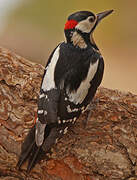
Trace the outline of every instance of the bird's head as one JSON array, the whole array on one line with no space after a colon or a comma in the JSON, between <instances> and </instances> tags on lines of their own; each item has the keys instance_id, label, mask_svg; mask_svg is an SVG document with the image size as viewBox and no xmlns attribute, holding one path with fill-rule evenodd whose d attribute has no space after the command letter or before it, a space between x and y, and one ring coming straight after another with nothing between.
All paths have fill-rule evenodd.
<instances>
[{"instance_id":1,"label":"bird's head","mask_svg":"<svg viewBox=\"0 0 137 180\"><path fill-rule=\"evenodd\" d=\"M71 14L68 18L64 28L66 39L68 43L75 41L77 42L74 42L74 45L78 43L78 39L80 40L79 36L80 37L82 37L84 41L86 41L87 44L89 40L90 42L90 37L94 30L98 24L103 18L107 16L113 12L113 10L109 10L107 11L96 14L93 13L88 11L81 11Z\"/></svg>"}]
</instances>

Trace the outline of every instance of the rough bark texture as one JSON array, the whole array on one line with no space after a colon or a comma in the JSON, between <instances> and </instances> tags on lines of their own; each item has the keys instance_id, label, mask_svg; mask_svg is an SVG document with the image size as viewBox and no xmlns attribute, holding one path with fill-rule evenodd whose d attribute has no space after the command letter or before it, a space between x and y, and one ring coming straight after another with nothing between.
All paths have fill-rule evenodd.
<instances>
[{"instance_id":1,"label":"rough bark texture","mask_svg":"<svg viewBox=\"0 0 137 180\"><path fill-rule=\"evenodd\" d=\"M137 179L137 164L136 166L137 158L137 96L130 93L122 93L116 90L110 90L103 88L99 89L95 98L99 100L96 104L96 108L93 109L91 117L87 125L84 129L82 120L85 119L86 113L80 117L78 121L74 126L71 131L66 134L52 149L52 154L48 154L50 160L42 160L39 164L38 163L28 176L26 173L26 164L24 164L21 171L16 170L16 165L20 151L21 144L28 131L33 125L37 108L37 98L44 68L41 65L30 62L23 58L5 49L0 48L0 180L21 180L25 179L30 180L38 179L43 180L111 180L115 179L124 180L133 180Z\"/></svg>"}]
</instances>

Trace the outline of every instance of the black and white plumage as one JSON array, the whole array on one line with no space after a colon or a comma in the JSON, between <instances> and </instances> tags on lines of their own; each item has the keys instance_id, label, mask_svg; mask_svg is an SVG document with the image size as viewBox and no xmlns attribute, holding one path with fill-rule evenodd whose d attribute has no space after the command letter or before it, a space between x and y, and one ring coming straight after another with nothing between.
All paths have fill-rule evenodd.
<instances>
[{"instance_id":1,"label":"black and white plumage","mask_svg":"<svg viewBox=\"0 0 137 180\"><path fill-rule=\"evenodd\" d=\"M96 92L96 91L102 80L104 68L104 62L100 52L95 43L92 36L94 30L101 19L112 13L112 9L96 15L91 12L85 11L76 12L68 17L68 20L65 25L65 34L66 38L65 42L59 44L54 50L50 56L43 76L38 103L37 119L36 124L30 131L25 140L22 146L22 149L18 164L16 165L20 168L23 162L27 159L29 159L28 168L28 173L30 170L41 157L45 153L46 153L51 149L52 145L56 143L56 140L66 133L70 125L74 124L77 119L86 109L92 100Z\"/></svg>"}]
</instances>

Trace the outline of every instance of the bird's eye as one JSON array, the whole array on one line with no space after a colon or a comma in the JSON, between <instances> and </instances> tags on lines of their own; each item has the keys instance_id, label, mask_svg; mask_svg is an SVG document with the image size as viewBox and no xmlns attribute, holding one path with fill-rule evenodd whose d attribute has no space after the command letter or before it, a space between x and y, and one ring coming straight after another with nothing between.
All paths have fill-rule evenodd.
<instances>
[{"instance_id":1,"label":"bird's eye","mask_svg":"<svg viewBox=\"0 0 137 180\"><path fill-rule=\"evenodd\" d=\"M90 17L89 20L89 22L92 22L90 23L94 22L95 18L94 17Z\"/></svg>"}]
</instances>

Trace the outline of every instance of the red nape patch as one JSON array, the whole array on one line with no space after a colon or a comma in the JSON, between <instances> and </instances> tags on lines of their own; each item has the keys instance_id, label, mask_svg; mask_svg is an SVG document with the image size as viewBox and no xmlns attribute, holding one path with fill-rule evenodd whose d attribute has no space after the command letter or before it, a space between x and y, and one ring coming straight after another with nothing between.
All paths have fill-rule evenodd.
<instances>
[{"instance_id":1,"label":"red nape patch","mask_svg":"<svg viewBox=\"0 0 137 180\"><path fill-rule=\"evenodd\" d=\"M78 23L77 21L73 20L68 20L65 25L65 29L64 27L65 30L69 29L73 29Z\"/></svg>"}]
</instances>

